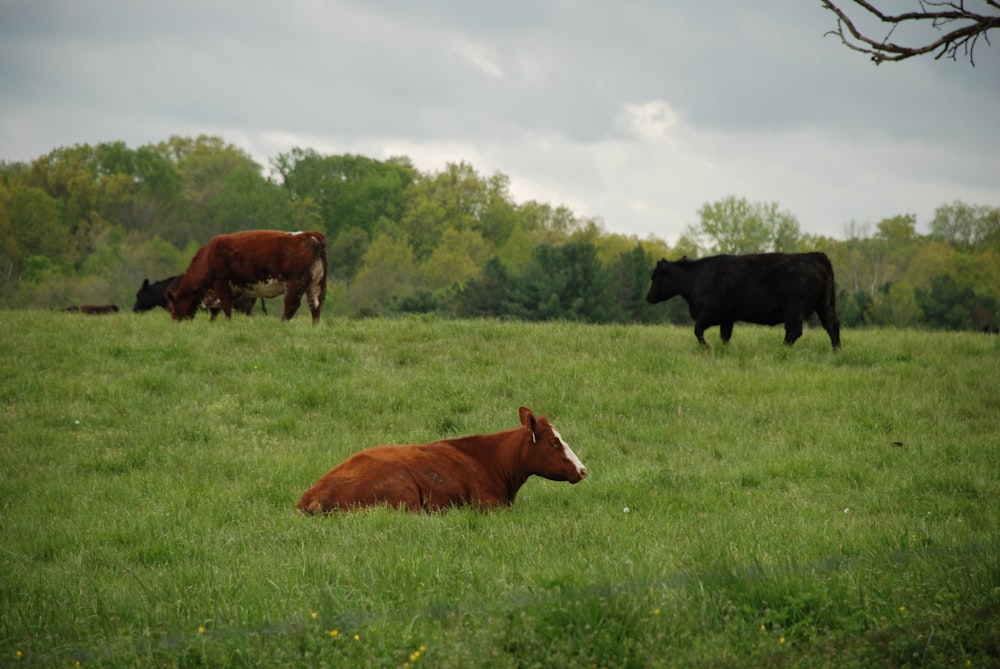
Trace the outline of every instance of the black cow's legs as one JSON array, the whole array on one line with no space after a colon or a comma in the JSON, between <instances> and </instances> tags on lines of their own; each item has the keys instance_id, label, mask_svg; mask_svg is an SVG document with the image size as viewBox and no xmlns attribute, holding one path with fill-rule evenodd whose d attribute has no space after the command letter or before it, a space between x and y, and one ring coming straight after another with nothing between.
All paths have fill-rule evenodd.
<instances>
[{"instance_id":1,"label":"black cow's legs","mask_svg":"<svg viewBox=\"0 0 1000 669\"><path fill-rule=\"evenodd\" d=\"M835 309L831 307L828 311L824 309L817 311L821 324L827 332L830 337L831 343L834 350L840 349L841 344L840 339L840 322L836 315Z\"/></svg>"},{"instance_id":2,"label":"black cow's legs","mask_svg":"<svg viewBox=\"0 0 1000 669\"><path fill-rule=\"evenodd\" d=\"M707 326L699 322L696 322L694 331L697 339L700 344L704 346L708 346L705 340L704 336L704 332Z\"/></svg>"},{"instance_id":3,"label":"black cow's legs","mask_svg":"<svg viewBox=\"0 0 1000 669\"><path fill-rule=\"evenodd\" d=\"M787 320L785 324L786 335L784 342L786 346L791 346L802 336L803 330L803 325L802 320L796 319L791 320Z\"/></svg>"},{"instance_id":4,"label":"black cow's legs","mask_svg":"<svg viewBox=\"0 0 1000 669\"><path fill-rule=\"evenodd\" d=\"M728 344L731 338L734 326L734 322L724 322L720 324L720 333L722 340L725 344Z\"/></svg>"}]
</instances>

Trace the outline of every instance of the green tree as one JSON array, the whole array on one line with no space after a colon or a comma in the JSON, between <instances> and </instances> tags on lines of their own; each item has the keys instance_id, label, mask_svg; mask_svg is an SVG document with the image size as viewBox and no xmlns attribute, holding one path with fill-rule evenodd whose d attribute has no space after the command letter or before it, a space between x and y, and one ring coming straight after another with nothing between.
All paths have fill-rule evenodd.
<instances>
[{"instance_id":1,"label":"green tree","mask_svg":"<svg viewBox=\"0 0 1000 669\"><path fill-rule=\"evenodd\" d=\"M938 207L930 224L930 238L945 242L964 252L970 252L989 246L1000 252L1000 208L981 205L969 205L960 201Z\"/></svg>"},{"instance_id":2,"label":"green tree","mask_svg":"<svg viewBox=\"0 0 1000 669\"><path fill-rule=\"evenodd\" d=\"M870 319L869 314L873 301L871 294L862 290L848 290L838 286L837 301L837 312L843 327L858 327L866 325Z\"/></svg>"},{"instance_id":3,"label":"green tree","mask_svg":"<svg viewBox=\"0 0 1000 669\"><path fill-rule=\"evenodd\" d=\"M420 273L423 279L420 283L432 291L442 291L462 287L469 281L479 276L493 249L477 230L464 230L448 229L443 234L439 244L428 259L420 266Z\"/></svg>"},{"instance_id":4,"label":"green tree","mask_svg":"<svg viewBox=\"0 0 1000 669\"><path fill-rule=\"evenodd\" d=\"M915 294L914 288L908 284L895 283L887 285L875 296L865 312L866 321L873 325L889 325L902 328L914 326L921 322L924 315Z\"/></svg>"},{"instance_id":5,"label":"green tree","mask_svg":"<svg viewBox=\"0 0 1000 669\"><path fill-rule=\"evenodd\" d=\"M15 279L20 273L27 258L34 257L36 266L40 257L47 258L47 267L69 269L75 261L76 253L73 237L63 220L61 203L38 188L19 186L8 188L0 183L0 237L5 251L2 270L9 279Z\"/></svg>"},{"instance_id":6,"label":"green tree","mask_svg":"<svg viewBox=\"0 0 1000 669\"><path fill-rule=\"evenodd\" d=\"M354 281L348 288L346 299L348 305L354 314L364 315L377 314L396 301L406 297L422 287L417 284L417 266L415 256L405 235L396 235L382 234L373 241L364 255L363 264Z\"/></svg>"},{"instance_id":7,"label":"green tree","mask_svg":"<svg viewBox=\"0 0 1000 669\"><path fill-rule=\"evenodd\" d=\"M328 236L335 237L343 231L352 228L363 230L371 237L398 224L407 200L407 191L420 175L407 157L396 157L383 161L352 154L324 156L310 149L295 148L289 153L279 155L272 163L290 200L296 202L310 199L316 203Z\"/></svg>"},{"instance_id":8,"label":"green tree","mask_svg":"<svg viewBox=\"0 0 1000 669\"><path fill-rule=\"evenodd\" d=\"M208 204L208 216L217 229L226 232L251 229L267 229L292 230L292 209L283 191L277 186L263 177L258 167L251 163L242 163L234 166L223 179L218 192L211 199Z\"/></svg>"},{"instance_id":9,"label":"green tree","mask_svg":"<svg viewBox=\"0 0 1000 669\"><path fill-rule=\"evenodd\" d=\"M364 257L370 242L369 234L363 229L356 227L352 227L341 231L332 240L328 240L328 259L329 267L328 272L332 277L349 281L354 278L363 265Z\"/></svg>"},{"instance_id":10,"label":"green tree","mask_svg":"<svg viewBox=\"0 0 1000 669\"><path fill-rule=\"evenodd\" d=\"M181 203L169 229L156 229L151 231L179 247L193 239L203 244L216 235L251 228L273 226L287 228L290 214L277 220L273 219L275 198L266 194L267 186L260 167L242 149L226 143L219 137L201 136L195 139L174 136L155 147L159 153L174 162L181 179ZM251 210L258 204L265 208L260 216Z\"/></svg>"},{"instance_id":11,"label":"green tree","mask_svg":"<svg viewBox=\"0 0 1000 669\"><path fill-rule=\"evenodd\" d=\"M498 173L487 179L482 178L471 165L463 162L448 164L443 171L421 179L409 190L407 206L399 223L410 238L418 258L427 259L439 245L446 230L474 231L497 248L503 245L513 232L518 223L517 211L510 199L508 177Z\"/></svg>"},{"instance_id":12,"label":"green tree","mask_svg":"<svg viewBox=\"0 0 1000 669\"><path fill-rule=\"evenodd\" d=\"M132 156L130 173L137 187L130 199L123 203L117 222L130 231L135 230L151 237L172 229L177 225L186 210L182 194L183 182L175 164L153 146L147 145L137 149Z\"/></svg>"},{"instance_id":13,"label":"green tree","mask_svg":"<svg viewBox=\"0 0 1000 669\"><path fill-rule=\"evenodd\" d=\"M58 149L33 161L23 179L23 185L39 188L50 197L60 202L63 223L71 236L75 255L75 263L80 263L93 251L107 226L120 219L137 188L133 175L118 171L121 167L130 165L130 153L122 143L95 146L83 145Z\"/></svg>"},{"instance_id":14,"label":"green tree","mask_svg":"<svg viewBox=\"0 0 1000 669\"><path fill-rule=\"evenodd\" d=\"M641 243L636 243L631 250L623 252L610 267L610 280L617 308L623 320L638 322L651 322L663 319L664 309L655 309L645 299L649 289L652 269L655 265L654 259Z\"/></svg>"},{"instance_id":15,"label":"green tree","mask_svg":"<svg viewBox=\"0 0 1000 669\"><path fill-rule=\"evenodd\" d=\"M621 315L617 308L609 276L598 260L595 247L588 241L571 241L558 246L544 242L535 248L532 260L524 269L514 288L512 310L514 315L529 320L548 320L555 319L578 320L600 323L618 320Z\"/></svg>"},{"instance_id":16,"label":"green tree","mask_svg":"<svg viewBox=\"0 0 1000 669\"><path fill-rule=\"evenodd\" d=\"M194 254L178 249L171 243L157 236L150 238L143 233L130 230L118 244L118 252L121 260L120 273L117 278L121 288L119 300L124 304L132 304L132 298L145 278L153 282L183 272Z\"/></svg>"},{"instance_id":17,"label":"green tree","mask_svg":"<svg viewBox=\"0 0 1000 669\"><path fill-rule=\"evenodd\" d=\"M512 292L513 278L498 257L494 256L486 264L481 276L468 282L456 291L453 301L455 311L460 317L503 317L511 314Z\"/></svg>"},{"instance_id":18,"label":"green tree","mask_svg":"<svg viewBox=\"0 0 1000 669\"><path fill-rule=\"evenodd\" d=\"M998 313L998 301L988 296L977 296L973 289L960 283L947 274L932 277L929 290L917 289L916 298L926 315L928 324L934 327L952 330L969 330L978 329L997 323Z\"/></svg>"},{"instance_id":19,"label":"green tree","mask_svg":"<svg viewBox=\"0 0 1000 669\"><path fill-rule=\"evenodd\" d=\"M801 235L797 219L788 211L779 211L777 202L765 203L752 203L745 199L730 196L722 200L712 203L707 203L699 210L700 224L686 228L685 234L694 240L706 254L738 254L796 250Z\"/></svg>"},{"instance_id":20,"label":"green tree","mask_svg":"<svg viewBox=\"0 0 1000 669\"><path fill-rule=\"evenodd\" d=\"M829 246L826 250L835 267L837 282L851 293L863 291L874 298L883 287L892 282L904 271L916 249L919 239L915 232L915 218L909 215L884 219L878 225L877 232L872 235L870 225L851 222L846 226L847 238L842 244Z\"/></svg>"}]
</instances>

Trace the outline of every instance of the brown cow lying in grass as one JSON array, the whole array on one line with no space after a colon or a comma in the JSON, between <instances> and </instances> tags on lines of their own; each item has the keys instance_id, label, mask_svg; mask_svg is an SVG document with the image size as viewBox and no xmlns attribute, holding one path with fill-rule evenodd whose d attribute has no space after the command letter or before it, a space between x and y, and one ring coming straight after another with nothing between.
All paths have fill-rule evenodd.
<instances>
[{"instance_id":1,"label":"brown cow lying in grass","mask_svg":"<svg viewBox=\"0 0 1000 669\"><path fill-rule=\"evenodd\" d=\"M365 507L382 505L417 512L455 506L471 506L483 509L511 505L520 487L533 475L574 484L586 477L588 471L545 416L536 418L530 409L522 406L519 410L521 426L511 430L484 436L479 435L438 441L422 445L378 446L356 453L324 475L317 483L303 494L297 505L300 511L310 514L338 510L347 511Z\"/></svg>"}]
</instances>

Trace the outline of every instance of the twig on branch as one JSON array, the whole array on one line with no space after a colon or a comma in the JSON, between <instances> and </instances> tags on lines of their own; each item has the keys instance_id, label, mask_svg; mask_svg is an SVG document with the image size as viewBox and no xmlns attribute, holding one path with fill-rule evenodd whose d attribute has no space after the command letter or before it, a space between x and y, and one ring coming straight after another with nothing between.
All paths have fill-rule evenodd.
<instances>
[{"instance_id":1,"label":"twig on branch","mask_svg":"<svg viewBox=\"0 0 1000 669\"><path fill-rule=\"evenodd\" d=\"M921 10L896 14L885 13L866 0L848 0L890 28L883 39L873 38L860 31L847 13L831 0L821 0L824 7L837 16L837 28L826 33L838 36L844 45L853 50L868 54L876 64L886 61L899 61L919 55L936 52L935 59L946 56L956 61L960 49L974 67L974 49L981 37L990 46L988 31L994 28L1000 28L1000 0L975 0L980 11L968 10L966 0L916 0ZM929 25L941 33L938 39L922 45L908 46L890 41L897 27L904 24L911 25Z\"/></svg>"}]
</instances>

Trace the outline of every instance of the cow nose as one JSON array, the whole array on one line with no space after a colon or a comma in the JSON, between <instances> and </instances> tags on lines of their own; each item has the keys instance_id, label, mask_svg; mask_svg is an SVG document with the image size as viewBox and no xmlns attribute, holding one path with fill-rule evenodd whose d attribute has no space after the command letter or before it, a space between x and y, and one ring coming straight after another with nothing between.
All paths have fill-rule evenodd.
<instances>
[{"instance_id":1,"label":"cow nose","mask_svg":"<svg viewBox=\"0 0 1000 669\"><path fill-rule=\"evenodd\" d=\"M578 469L581 479L586 478L587 474L587 469L584 465Z\"/></svg>"}]
</instances>

